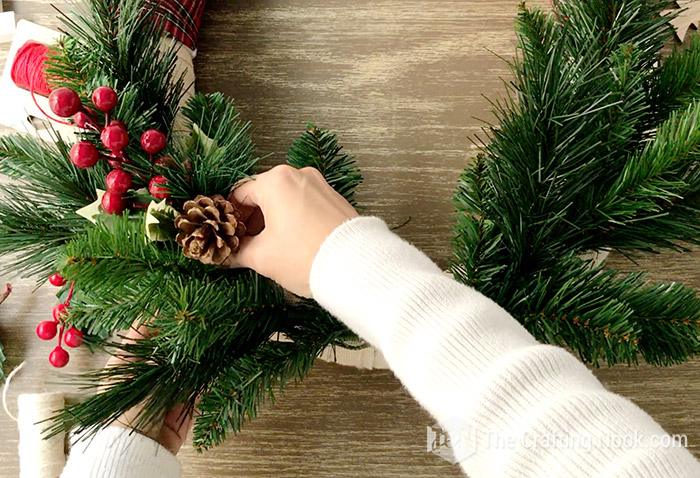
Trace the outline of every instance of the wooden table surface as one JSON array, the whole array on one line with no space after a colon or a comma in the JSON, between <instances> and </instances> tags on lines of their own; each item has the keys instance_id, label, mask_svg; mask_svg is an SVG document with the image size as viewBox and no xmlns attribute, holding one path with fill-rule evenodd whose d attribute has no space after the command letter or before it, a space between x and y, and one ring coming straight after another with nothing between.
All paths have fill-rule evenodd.
<instances>
[{"instance_id":1,"label":"wooden table surface","mask_svg":"<svg viewBox=\"0 0 700 478\"><path fill-rule=\"evenodd\" d=\"M255 123L254 138L263 154L272 153L268 164L282 163L287 146L302 132L307 121L336 130L347 150L356 155L366 177L358 198L369 214L379 215L393 225L411 220L397 232L424 250L443 267L448 264L453 213L450 199L459 174L475 151L468 140L480 131L480 120L490 119L488 100L503 94L502 77L509 75L506 65L495 56L511 57L514 52L513 20L519 0L254 0L232 1L210 0L206 11L196 65L199 91L221 91L236 98L244 116ZM403 477L460 476L458 468L425 451L426 428L433 420L417 406L390 372L361 370L318 362L307 381L288 389L273 407L269 407L239 435L213 451L198 454L188 445L181 453L185 477L341 477L370 476ZM700 360L676 367L654 368L649 366L604 368L594 371L612 390L627 396L650 413L671 433L687 435L690 449L700 457ZM6 348L8 370L25 359L28 363L10 390L11 406L18 393L66 389L65 379L46 363L50 346L34 337L35 324L48 317L55 300L47 286L34 293L31 281L15 281L15 292L0 309L0 337ZM648 268L656 279L683 281L700 288L699 252L642 258L636 266L616 256L609 259L610 265L628 270ZM0 477L18 477L16 450L18 437L14 423L0 413ZM58 23L47 0L4 2L5 9L14 9L18 16L54 28ZM75 352L67 373L101 365L102 358ZM0 63L10 46L0 44Z\"/></svg>"}]
</instances>

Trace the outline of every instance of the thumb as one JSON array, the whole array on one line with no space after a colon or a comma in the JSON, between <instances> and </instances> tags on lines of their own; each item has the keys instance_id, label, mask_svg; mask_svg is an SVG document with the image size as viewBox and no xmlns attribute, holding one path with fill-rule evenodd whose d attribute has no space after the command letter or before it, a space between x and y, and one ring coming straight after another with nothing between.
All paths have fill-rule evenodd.
<instances>
[{"instance_id":1,"label":"thumb","mask_svg":"<svg viewBox=\"0 0 700 478\"><path fill-rule=\"evenodd\" d=\"M241 240L238 252L229 256L226 260L223 265L229 268L249 268L254 270L259 273L263 274L258 268L264 263L265 247L267 240L267 230L263 230L260 234L253 236L244 236Z\"/></svg>"}]
</instances>

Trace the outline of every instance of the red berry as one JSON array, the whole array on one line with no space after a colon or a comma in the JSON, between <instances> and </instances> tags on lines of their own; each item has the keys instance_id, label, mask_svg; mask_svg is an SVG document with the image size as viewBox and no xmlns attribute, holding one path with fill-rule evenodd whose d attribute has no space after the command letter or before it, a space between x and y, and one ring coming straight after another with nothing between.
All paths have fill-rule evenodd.
<instances>
[{"instance_id":1,"label":"red berry","mask_svg":"<svg viewBox=\"0 0 700 478\"><path fill-rule=\"evenodd\" d=\"M56 273L49 277L49 281L51 285L58 287L65 285L67 281L58 273Z\"/></svg>"},{"instance_id":2,"label":"red berry","mask_svg":"<svg viewBox=\"0 0 700 478\"><path fill-rule=\"evenodd\" d=\"M107 191L102 198L101 203L103 210L109 214L121 214L126 207L127 203L122 194L114 191Z\"/></svg>"},{"instance_id":3,"label":"red berry","mask_svg":"<svg viewBox=\"0 0 700 478\"><path fill-rule=\"evenodd\" d=\"M78 128L85 129L97 129L98 127L96 123L92 117L88 113L80 111L74 115L73 114L73 119L74 123Z\"/></svg>"},{"instance_id":4,"label":"red berry","mask_svg":"<svg viewBox=\"0 0 700 478\"><path fill-rule=\"evenodd\" d=\"M144 150L148 153L153 155L158 153L165 149L166 145L166 137L163 133L158 130L154 129L150 129L145 131L141 137L141 145Z\"/></svg>"},{"instance_id":5,"label":"red berry","mask_svg":"<svg viewBox=\"0 0 700 478\"><path fill-rule=\"evenodd\" d=\"M128 134L126 128L121 124L110 124L104 128L101 134L101 141L104 146L111 151L121 151L126 147L129 142Z\"/></svg>"},{"instance_id":6,"label":"red berry","mask_svg":"<svg viewBox=\"0 0 700 478\"><path fill-rule=\"evenodd\" d=\"M64 303L61 303L56 305L53 309L53 317L55 322L57 322L61 321L63 316L67 313L68 306Z\"/></svg>"},{"instance_id":7,"label":"red berry","mask_svg":"<svg viewBox=\"0 0 700 478\"><path fill-rule=\"evenodd\" d=\"M52 365L57 368L61 368L65 366L69 361L69 356L68 352L59 346L58 346L49 354L49 360Z\"/></svg>"},{"instance_id":8,"label":"red berry","mask_svg":"<svg viewBox=\"0 0 700 478\"><path fill-rule=\"evenodd\" d=\"M61 117L70 117L80 111L82 105L78 94L73 90L67 87L61 87L51 92L49 96L49 106L53 113Z\"/></svg>"},{"instance_id":9,"label":"red berry","mask_svg":"<svg viewBox=\"0 0 700 478\"><path fill-rule=\"evenodd\" d=\"M150 180L149 187L149 191L152 196L159 199L165 199L170 198L171 194L170 190L166 187L167 183L167 179L161 175L157 175Z\"/></svg>"},{"instance_id":10,"label":"red berry","mask_svg":"<svg viewBox=\"0 0 700 478\"><path fill-rule=\"evenodd\" d=\"M78 328L72 327L67 330L64 336L64 341L66 345L73 348L78 347L82 345L84 336L82 332Z\"/></svg>"},{"instance_id":11,"label":"red berry","mask_svg":"<svg viewBox=\"0 0 700 478\"><path fill-rule=\"evenodd\" d=\"M70 154L70 159L73 165L80 168L89 168L95 165L99 159L100 155L96 146L90 142L84 140L76 143L71 147Z\"/></svg>"},{"instance_id":12,"label":"red berry","mask_svg":"<svg viewBox=\"0 0 700 478\"><path fill-rule=\"evenodd\" d=\"M43 340L51 340L56 336L57 332L57 323L53 321L43 321L38 324L36 331L38 337Z\"/></svg>"},{"instance_id":13,"label":"red berry","mask_svg":"<svg viewBox=\"0 0 700 478\"><path fill-rule=\"evenodd\" d=\"M109 124L112 125L119 125L125 128L126 130L126 124L122 121L116 119L112 119Z\"/></svg>"},{"instance_id":14,"label":"red berry","mask_svg":"<svg viewBox=\"0 0 700 478\"><path fill-rule=\"evenodd\" d=\"M124 194L131 186L132 182L132 178L130 174L120 169L115 170L110 172L106 177L106 186L108 190L114 192Z\"/></svg>"},{"instance_id":15,"label":"red berry","mask_svg":"<svg viewBox=\"0 0 700 478\"><path fill-rule=\"evenodd\" d=\"M114 89L108 86L100 86L93 91L92 96L93 104L100 110L108 114L118 103L118 96Z\"/></svg>"}]
</instances>

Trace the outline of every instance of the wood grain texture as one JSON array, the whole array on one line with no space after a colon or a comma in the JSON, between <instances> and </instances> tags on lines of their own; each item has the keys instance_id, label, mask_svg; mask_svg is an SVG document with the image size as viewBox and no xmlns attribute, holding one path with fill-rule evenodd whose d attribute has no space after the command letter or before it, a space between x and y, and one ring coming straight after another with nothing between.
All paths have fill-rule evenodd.
<instances>
[{"instance_id":1,"label":"wood grain texture","mask_svg":"<svg viewBox=\"0 0 700 478\"><path fill-rule=\"evenodd\" d=\"M508 68L494 53L509 58L514 52L513 20L518 0L435 1L431 0L284 0L208 1L197 62L198 90L223 92L236 98L243 114L255 123L254 137L269 166L283 161L285 151L309 120L337 131L347 150L357 156L366 179L358 197L368 213L380 215L391 224L410 223L397 231L445 267L450 256L450 231L453 221L451 195L459 174L474 151L469 140L480 131L481 119L490 119L488 100L504 94L501 78L508 78ZM403 477L461 476L457 468L425 452L426 425L433 423L389 372L357 370L319 362L305 382L290 388L239 435L217 449L198 455L187 445L181 453L185 477L341 477L372 476ZM700 456L700 413L696 410L700 393L700 360L682 366L660 369L647 366L606 368L595 371L611 390L624 394L651 413L671 433L687 434L691 450ZM34 292L31 281L19 281L11 298L0 309L0 334L8 356L8 369L26 359L30 365L17 379L10 394L13 403L17 393L59 389L75 394L46 362L51 347L34 337L34 326L49 315L55 301L48 286ZM666 254L642 259L636 267L618 256L610 259L611 267L653 269L655 279L682 280L700 288L699 251L688 254ZM17 434L13 423L0 413L0 478L17 477ZM4 4L22 17L54 28L58 23L48 1L21 0ZM68 373L102 365L103 358L74 352ZM0 62L8 47L0 44Z\"/></svg>"}]
</instances>

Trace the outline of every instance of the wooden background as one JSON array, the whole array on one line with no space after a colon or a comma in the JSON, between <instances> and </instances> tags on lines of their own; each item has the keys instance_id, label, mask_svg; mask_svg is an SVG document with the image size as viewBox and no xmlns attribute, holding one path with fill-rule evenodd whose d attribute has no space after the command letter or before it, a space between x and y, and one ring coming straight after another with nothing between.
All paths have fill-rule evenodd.
<instances>
[{"instance_id":1,"label":"wooden background","mask_svg":"<svg viewBox=\"0 0 700 478\"><path fill-rule=\"evenodd\" d=\"M519 0L271 0L237 1L210 0L204 19L196 65L199 91L221 91L236 98L245 117L256 123L254 135L262 154L272 153L268 164L283 162L284 153L309 120L338 132L346 149L357 156L366 179L358 198L369 214L379 215L393 225L411 221L397 232L420 247L443 267L448 264L453 217L450 199L459 174L474 151L469 139L479 132L481 120L489 118L489 104L482 94L495 99L504 92L501 80L509 75L506 65L495 56L511 57L514 51L513 17ZM433 423L388 371L364 371L319 362L308 380L287 392L239 435L220 448L200 455L187 445L181 453L185 477L340 477L371 476L404 477L460 476L459 469L425 452L426 426ZM670 433L687 434L691 450L700 457L700 360L677 367L660 369L647 366L606 368L595 371L609 388L628 397L652 414ZM29 366L18 376L10 392L11 407L18 393L65 389L64 378L47 364L50 346L34 337L35 324L48 318L55 301L49 286L34 292L31 281L15 281L15 292L0 309L0 337L6 348L8 370L25 359ZM629 270L641 267L652 271L656 279L684 281L700 288L699 253L671 254L642 259L636 266L614 256L609 264ZM18 477L15 423L0 413L0 477ZM58 22L47 0L3 2L20 17L54 28ZM83 353L74 352L67 373L102 365L102 359ZM0 45L0 63L10 46Z\"/></svg>"}]
</instances>

